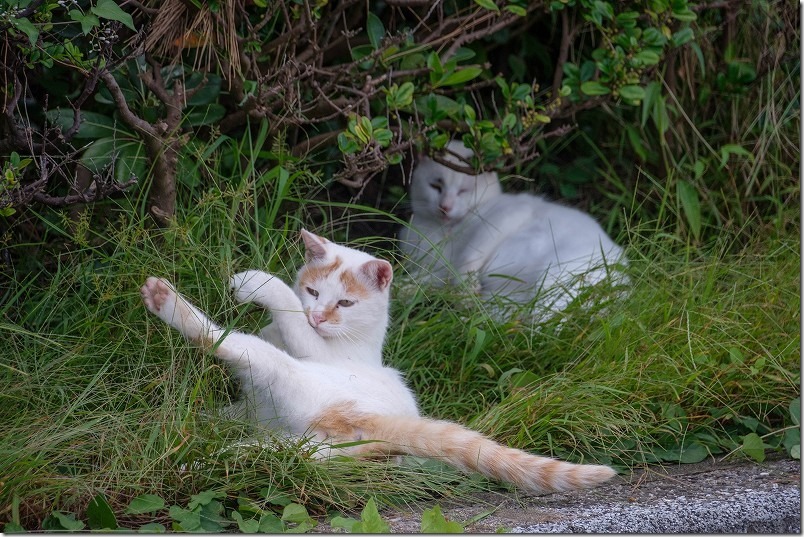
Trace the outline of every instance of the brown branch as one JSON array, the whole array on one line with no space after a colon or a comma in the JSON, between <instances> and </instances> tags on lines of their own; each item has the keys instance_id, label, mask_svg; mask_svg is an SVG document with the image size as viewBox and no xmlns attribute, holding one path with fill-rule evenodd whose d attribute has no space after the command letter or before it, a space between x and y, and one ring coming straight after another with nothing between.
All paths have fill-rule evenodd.
<instances>
[{"instance_id":1,"label":"brown branch","mask_svg":"<svg viewBox=\"0 0 804 537\"><path fill-rule=\"evenodd\" d=\"M562 35L559 53L557 58L553 81L551 89L551 96L554 100L559 92L563 79L563 66L566 62L568 58L569 50L576 29L570 30L569 23L568 8L561 10L561 17Z\"/></svg>"},{"instance_id":2,"label":"brown branch","mask_svg":"<svg viewBox=\"0 0 804 537\"><path fill-rule=\"evenodd\" d=\"M131 111L121 89L113 75L107 71L103 71L100 75L117 106L121 117L125 123L147 138L157 137L158 135L156 131L152 125L139 117Z\"/></svg>"}]
</instances>

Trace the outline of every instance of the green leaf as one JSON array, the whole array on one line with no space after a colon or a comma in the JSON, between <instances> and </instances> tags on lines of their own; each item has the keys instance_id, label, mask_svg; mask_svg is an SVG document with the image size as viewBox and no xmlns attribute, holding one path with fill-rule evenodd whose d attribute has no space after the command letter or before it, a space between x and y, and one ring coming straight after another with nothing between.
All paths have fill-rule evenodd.
<instances>
[{"instance_id":1,"label":"green leaf","mask_svg":"<svg viewBox=\"0 0 804 537\"><path fill-rule=\"evenodd\" d=\"M612 91L607 87L597 81L586 81L581 84L581 91L585 94L591 96L607 95Z\"/></svg>"},{"instance_id":2,"label":"green leaf","mask_svg":"<svg viewBox=\"0 0 804 537\"><path fill-rule=\"evenodd\" d=\"M359 520L352 518L347 518L339 516L335 516L330 522L330 526L333 528L341 528L351 533L354 533L354 526L360 523Z\"/></svg>"},{"instance_id":3,"label":"green leaf","mask_svg":"<svg viewBox=\"0 0 804 537\"><path fill-rule=\"evenodd\" d=\"M111 137L107 137L93 141L80 157L81 164L93 173L98 173L108 166L112 165L118 154L122 146L132 143L131 141L121 141Z\"/></svg>"},{"instance_id":4,"label":"green leaf","mask_svg":"<svg viewBox=\"0 0 804 537\"><path fill-rule=\"evenodd\" d=\"M700 462L706 459L709 455L708 449L703 445L697 442L694 442L689 445L684 446L680 453L679 462L687 464Z\"/></svg>"},{"instance_id":5,"label":"green leaf","mask_svg":"<svg viewBox=\"0 0 804 537\"><path fill-rule=\"evenodd\" d=\"M78 10L72 9L69 13L71 20L81 23L82 33L87 36L92 29L100 25L100 21L98 17L90 12L85 14Z\"/></svg>"},{"instance_id":6,"label":"green leaf","mask_svg":"<svg viewBox=\"0 0 804 537\"><path fill-rule=\"evenodd\" d=\"M671 40L674 46L678 47L683 45L693 40L694 38L694 33L691 28L687 27L673 34Z\"/></svg>"},{"instance_id":7,"label":"green leaf","mask_svg":"<svg viewBox=\"0 0 804 537\"><path fill-rule=\"evenodd\" d=\"M677 183L677 193L688 224L696 240L700 238L701 224L701 214L700 203L697 190L689 183L680 179Z\"/></svg>"},{"instance_id":8,"label":"green leaf","mask_svg":"<svg viewBox=\"0 0 804 537\"><path fill-rule=\"evenodd\" d=\"M237 511L233 511L231 514L232 519L237 523L239 530L243 533L255 533L259 532L259 520L253 519L243 519L243 516Z\"/></svg>"},{"instance_id":9,"label":"green leaf","mask_svg":"<svg viewBox=\"0 0 804 537\"><path fill-rule=\"evenodd\" d=\"M3 533L7 534L26 533L26 531L21 525L14 522L9 522L3 525Z\"/></svg>"},{"instance_id":10,"label":"green leaf","mask_svg":"<svg viewBox=\"0 0 804 537\"><path fill-rule=\"evenodd\" d=\"M531 371L522 371L510 376L510 384L512 389L522 388L539 383L543 380L543 378Z\"/></svg>"},{"instance_id":11,"label":"green leaf","mask_svg":"<svg viewBox=\"0 0 804 537\"><path fill-rule=\"evenodd\" d=\"M789 452L790 455L792 459L800 460L801 457L800 452L800 444L792 447Z\"/></svg>"},{"instance_id":12,"label":"green leaf","mask_svg":"<svg viewBox=\"0 0 804 537\"><path fill-rule=\"evenodd\" d=\"M463 533L464 529L462 525L456 522L446 520L441 511L440 506L436 505L431 509L425 510L422 514L421 533Z\"/></svg>"},{"instance_id":13,"label":"green leaf","mask_svg":"<svg viewBox=\"0 0 804 537\"><path fill-rule=\"evenodd\" d=\"M311 520L309 514L304 506L296 503L291 503L284 507L281 519L286 522L301 523Z\"/></svg>"},{"instance_id":14,"label":"green leaf","mask_svg":"<svg viewBox=\"0 0 804 537\"><path fill-rule=\"evenodd\" d=\"M117 21L122 23L133 31L136 31L131 15L122 10L113 0L98 0L98 4L89 10L100 18Z\"/></svg>"},{"instance_id":15,"label":"green leaf","mask_svg":"<svg viewBox=\"0 0 804 537\"><path fill-rule=\"evenodd\" d=\"M378 49L384 35L385 31L382 21L373 12L369 11L367 17L366 29L370 43L375 50Z\"/></svg>"},{"instance_id":16,"label":"green leaf","mask_svg":"<svg viewBox=\"0 0 804 537\"><path fill-rule=\"evenodd\" d=\"M129 132L122 128L117 128L123 126L119 124L110 116L96 112L82 111L80 117L80 125L74 137L78 139L97 139L107 137L136 137L133 133ZM69 129L73 124L73 110L68 108L59 108L57 109L49 110L46 114L47 119L52 123L61 127L63 132Z\"/></svg>"},{"instance_id":17,"label":"green leaf","mask_svg":"<svg viewBox=\"0 0 804 537\"><path fill-rule=\"evenodd\" d=\"M280 533L285 531L285 525L277 516L272 513L267 513L260 516L259 527L259 533Z\"/></svg>"},{"instance_id":18,"label":"green leaf","mask_svg":"<svg viewBox=\"0 0 804 537\"><path fill-rule=\"evenodd\" d=\"M17 29L25 34L28 38L31 45L35 45L38 39L39 34L39 30L35 27L31 21L24 17L20 18L12 18L10 22Z\"/></svg>"},{"instance_id":19,"label":"green leaf","mask_svg":"<svg viewBox=\"0 0 804 537\"><path fill-rule=\"evenodd\" d=\"M434 84L434 87L452 86L464 83L477 77L482 73L482 68L476 67L467 67L460 70L447 74L439 79L437 83Z\"/></svg>"},{"instance_id":20,"label":"green leaf","mask_svg":"<svg viewBox=\"0 0 804 537\"><path fill-rule=\"evenodd\" d=\"M226 110L224 106L216 103L212 103L205 106L192 107L184 117L182 122L182 126L200 126L216 124L226 115Z\"/></svg>"},{"instance_id":21,"label":"green leaf","mask_svg":"<svg viewBox=\"0 0 804 537\"><path fill-rule=\"evenodd\" d=\"M475 3L481 7L496 12L500 12L499 8L493 0L474 0Z\"/></svg>"},{"instance_id":22,"label":"green leaf","mask_svg":"<svg viewBox=\"0 0 804 537\"><path fill-rule=\"evenodd\" d=\"M761 438L755 433L750 433L743 438L743 452L745 453L757 462L763 462L765 459L765 445Z\"/></svg>"},{"instance_id":23,"label":"green leaf","mask_svg":"<svg viewBox=\"0 0 804 537\"><path fill-rule=\"evenodd\" d=\"M789 403L789 410L792 420L795 425L800 425L801 421L801 398L797 397Z\"/></svg>"},{"instance_id":24,"label":"green leaf","mask_svg":"<svg viewBox=\"0 0 804 537\"><path fill-rule=\"evenodd\" d=\"M176 505L174 505L169 508L169 515L175 522L174 527L178 526L179 530L189 532L201 529L201 512L184 509Z\"/></svg>"},{"instance_id":25,"label":"green leaf","mask_svg":"<svg viewBox=\"0 0 804 537\"><path fill-rule=\"evenodd\" d=\"M56 519L63 529L70 531L77 531L82 529L86 526L82 521L76 520L74 514L68 514L62 513L58 511L54 511L51 516Z\"/></svg>"},{"instance_id":26,"label":"green leaf","mask_svg":"<svg viewBox=\"0 0 804 537\"><path fill-rule=\"evenodd\" d=\"M165 526L159 523L152 522L146 524L142 526L138 529L138 533L156 533L161 534L167 532Z\"/></svg>"},{"instance_id":27,"label":"green leaf","mask_svg":"<svg viewBox=\"0 0 804 537\"><path fill-rule=\"evenodd\" d=\"M641 101L645 96L645 91L642 87L635 85L627 85L620 88L619 93L620 96L625 99L635 101Z\"/></svg>"},{"instance_id":28,"label":"green leaf","mask_svg":"<svg viewBox=\"0 0 804 537\"><path fill-rule=\"evenodd\" d=\"M376 504L373 498L370 498L361 513L361 521L353 526L353 533L390 533L390 528L386 522L380 517Z\"/></svg>"},{"instance_id":29,"label":"green leaf","mask_svg":"<svg viewBox=\"0 0 804 537\"><path fill-rule=\"evenodd\" d=\"M505 10L519 16L524 17L527 15L527 10L524 8L520 6L514 5L507 5L506 7L505 5Z\"/></svg>"},{"instance_id":30,"label":"green leaf","mask_svg":"<svg viewBox=\"0 0 804 537\"><path fill-rule=\"evenodd\" d=\"M672 17L679 21L690 22L697 20L697 15L693 11L688 8L683 9L678 11L672 11Z\"/></svg>"},{"instance_id":31,"label":"green leaf","mask_svg":"<svg viewBox=\"0 0 804 537\"><path fill-rule=\"evenodd\" d=\"M720 168L723 169L726 165L731 155L743 156L751 161L755 160L753 154L741 146L734 144L725 144L720 149L721 158L720 163Z\"/></svg>"},{"instance_id":32,"label":"green leaf","mask_svg":"<svg viewBox=\"0 0 804 537\"><path fill-rule=\"evenodd\" d=\"M97 494L89 503L87 509L87 518L90 529L97 530L114 530L119 528L113 511L105 498L102 494Z\"/></svg>"},{"instance_id":33,"label":"green leaf","mask_svg":"<svg viewBox=\"0 0 804 537\"><path fill-rule=\"evenodd\" d=\"M660 56L656 52L649 50L642 50L634 56L634 59L639 61L643 66L649 66L658 64L660 60Z\"/></svg>"}]
</instances>

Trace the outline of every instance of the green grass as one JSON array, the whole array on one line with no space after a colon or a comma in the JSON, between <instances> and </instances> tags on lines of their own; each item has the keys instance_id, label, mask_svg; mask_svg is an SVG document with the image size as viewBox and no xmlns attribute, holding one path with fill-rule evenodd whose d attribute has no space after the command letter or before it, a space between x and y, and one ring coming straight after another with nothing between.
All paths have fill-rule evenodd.
<instances>
[{"instance_id":1,"label":"green grass","mask_svg":"<svg viewBox=\"0 0 804 537\"><path fill-rule=\"evenodd\" d=\"M265 244L234 244L246 223L224 217L225 193L201 215L204 229L185 228L161 234L127 222L108 232L114 240L103 243L90 234L48 271L12 283L12 299L0 307L0 328L5 346L0 372L1 428L0 464L2 517L11 521L16 503L22 525L32 529L55 508L82 515L90 499L101 492L119 513L136 494L154 493L177 505L201 490L217 490L256 498L265 487L284 492L320 515L328 508L354 509L370 497L397 504L489 486L434 464L396 466L387 462L341 461L321 464L304 457L304 446L226 449L251 433L247 425L220 418L216 412L236 390L225 369L143 310L137 290L148 274L166 275L213 317L250 331L260 326L265 316L255 308L236 308L225 287L228 275L247 266L269 266L281 273L301 262L296 247L277 238L281 232L263 234ZM461 421L512 445L573 460L598 460L629 469L650 462L677 460L701 450L721 456L739 447L743 437L755 431L775 446L782 438L771 433L791 424L787 407L799 395L800 301L798 234L785 232L756 239L736 251L727 236L705 248L686 246L651 231L632 230L628 239L632 290L626 299L607 304L607 311L571 309L561 325L554 322L535 330L523 323L495 324L480 311L471 315L446 295L429 294L395 302L387 349L387 361L405 372L426 414ZM132 525L146 520L131 516Z\"/></svg>"}]
</instances>

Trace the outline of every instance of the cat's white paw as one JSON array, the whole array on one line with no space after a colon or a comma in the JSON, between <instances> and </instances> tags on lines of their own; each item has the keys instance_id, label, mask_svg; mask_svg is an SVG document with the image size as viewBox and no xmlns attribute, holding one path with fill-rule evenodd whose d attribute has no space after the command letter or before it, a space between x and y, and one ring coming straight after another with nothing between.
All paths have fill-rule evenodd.
<instances>
[{"instance_id":1,"label":"cat's white paw","mask_svg":"<svg viewBox=\"0 0 804 537\"><path fill-rule=\"evenodd\" d=\"M255 270L250 270L238 273L231 277L229 283L230 287L233 291L235 299L241 303L246 303L264 299L270 292L272 286L272 282L276 277L266 272Z\"/></svg>"},{"instance_id":2,"label":"cat's white paw","mask_svg":"<svg viewBox=\"0 0 804 537\"><path fill-rule=\"evenodd\" d=\"M163 319L167 309L171 312L175 309L176 297L176 293L173 287L167 280L154 277L148 277L141 289L141 296L144 304L150 312Z\"/></svg>"}]
</instances>

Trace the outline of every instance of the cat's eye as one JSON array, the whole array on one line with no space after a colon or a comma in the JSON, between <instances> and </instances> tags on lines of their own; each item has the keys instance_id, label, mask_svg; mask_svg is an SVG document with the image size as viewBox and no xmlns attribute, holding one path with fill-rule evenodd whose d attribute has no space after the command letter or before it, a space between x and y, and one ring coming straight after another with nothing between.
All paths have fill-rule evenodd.
<instances>
[{"instance_id":1,"label":"cat's eye","mask_svg":"<svg viewBox=\"0 0 804 537\"><path fill-rule=\"evenodd\" d=\"M442 191L442 188L440 184L435 183L431 183L431 185L429 185L439 193L443 192Z\"/></svg>"},{"instance_id":2,"label":"cat's eye","mask_svg":"<svg viewBox=\"0 0 804 537\"><path fill-rule=\"evenodd\" d=\"M320 293L316 290L312 288L308 287L306 287L306 291L311 295L316 298L318 298L319 294Z\"/></svg>"},{"instance_id":3,"label":"cat's eye","mask_svg":"<svg viewBox=\"0 0 804 537\"><path fill-rule=\"evenodd\" d=\"M349 307L353 306L356 302L349 300L343 299L338 301L338 306L343 307Z\"/></svg>"}]
</instances>

